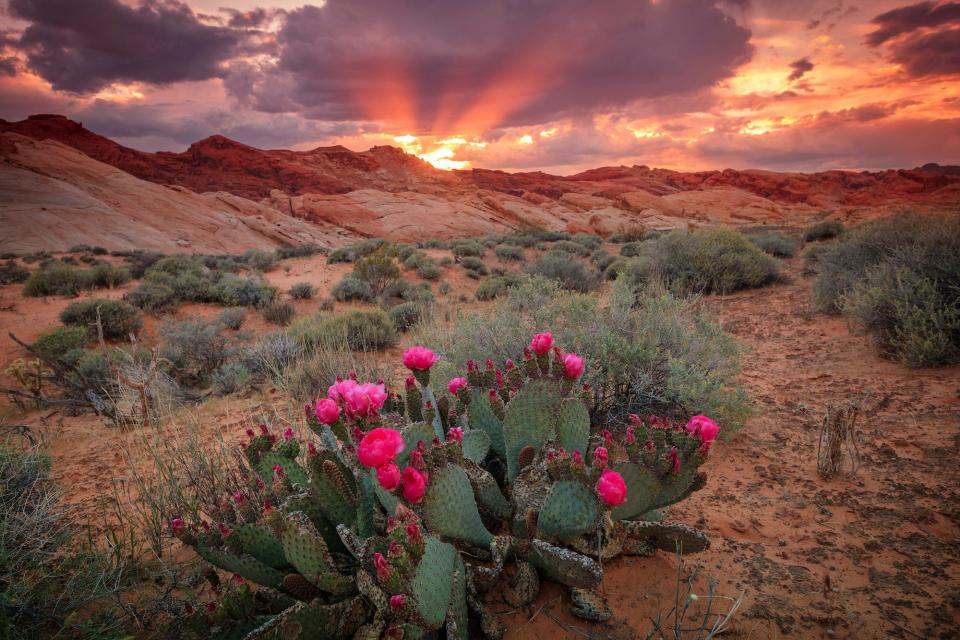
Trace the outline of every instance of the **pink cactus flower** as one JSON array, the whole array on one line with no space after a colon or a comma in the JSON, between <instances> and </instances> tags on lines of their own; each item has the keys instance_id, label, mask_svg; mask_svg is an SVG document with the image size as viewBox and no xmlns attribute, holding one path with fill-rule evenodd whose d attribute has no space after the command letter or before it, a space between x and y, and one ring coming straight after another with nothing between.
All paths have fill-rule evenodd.
<instances>
[{"instance_id":1,"label":"pink cactus flower","mask_svg":"<svg viewBox=\"0 0 960 640\"><path fill-rule=\"evenodd\" d=\"M363 383L356 386L352 389L347 391L344 401L348 414L356 418L367 418L375 416L386 400L387 395L383 384Z\"/></svg>"},{"instance_id":2,"label":"pink cactus flower","mask_svg":"<svg viewBox=\"0 0 960 640\"><path fill-rule=\"evenodd\" d=\"M400 484L401 476L399 468L394 463L388 463L378 467L376 474L377 480L381 487L387 491L392 491Z\"/></svg>"},{"instance_id":3,"label":"pink cactus flower","mask_svg":"<svg viewBox=\"0 0 960 640\"><path fill-rule=\"evenodd\" d=\"M411 466L404 469L402 476L403 490L403 495L406 500L415 504L419 503L425 495L427 483L427 476Z\"/></svg>"},{"instance_id":4,"label":"pink cactus flower","mask_svg":"<svg viewBox=\"0 0 960 640\"><path fill-rule=\"evenodd\" d=\"M251 439L255 438L256 436L254 430L251 428L246 428L245 432L247 436Z\"/></svg>"},{"instance_id":5,"label":"pink cactus flower","mask_svg":"<svg viewBox=\"0 0 960 640\"><path fill-rule=\"evenodd\" d=\"M405 445L402 435L395 430L384 428L375 428L362 437L357 450L358 460L365 466L372 468L379 468L393 461L396 456L405 449Z\"/></svg>"},{"instance_id":6,"label":"pink cactus flower","mask_svg":"<svg viewBox=\"0 0 960 640\"><path fill-rule=\"evenodd\" d=\"M388 551L387 553L388 557L395 558L402 556L404 552L403 547L395 540L391 540L388 546Z\"/></svg>"},{"instance_id":7,"label":"pink cactus flower","mask_svg":"<svg viewBox=\"0 0 960 640\"><path fill-rule=\"evenodd\" d=\"M546 355L553 348L553 337L551 332L544 332L534 335L530 345L531 350L538 355Z\"/></svg>"},{"instance_id":8,"label":"pink cactus flower","mask_svg":"<svg viewBox=\"0 0 960 640\"><path fill-rule=\"evenodd\" d=\"M626 429L626 435L625 439L627 444L634 444L636 441L635 431L635 427L631 426Z\"/></svg>"},{"instance_id":9,"label":"pink cactus flower","mask_svg":"<svg viewBox=\"0 0 960 640\"><path fill-rule=\"evenodd\" d=\"M500 369L496 369L495 374L495 381L498 387L504 387L504 377L503 373Z\"/></svg>"},{"instance_id":10,"label":"pink cactus flower","mask_svg":"<svg viewBox=\"0 0 960 640\"><path fill-rule=\"evenodd\" d=\"M292 427L288 427L288 428L284 430L283 435L284 440L289 440L293 439L294 435L294 433Z\"/></svg>"},{"instance_id":11,"label":"pink cactus flower","mask_svg":"<svg viewBox=\"0 0 960 640\"><path fill-rule=\"evenodd\" d=\"M715 421L703 415L697 415L690 418L686 426L686 430L689 434L698 436L703 444L714 442L717 437L720 429Z\"/></svg>"},{"instance_id":12,"label":"pink cactus flower","mask_svg":"<svg viewBox=\"0 0 960 640\"><path fill-rule=\"evenodd\" d=\"M403 355L403 362L404 366L413 371L425 371L430 369L440 358L430 349L422 346L413 346L406 350Z\"/></svg>"},{"instance_id":13,"label":"pink cactus flower","mask_svg":"<svg viewBox=\"0 0 960 640\"><path fill-rule=\"evenodd\" d=\"M453 441L460 443L462 442L464 434L462 427L451 427L448 432L446 436L448 440Z\"/></svg>"},{"instance_id":14,"label":"pink cactus flower","mask_svg":"<svg viewBox=\"0 0 960 640\"><path fill-rule=\"evenodd\" d=\"M408 543L412 545L418 545L422 543L423 539L421 529L417 523L408 523L405 528Z\"/></svg>"},{"instance_id":15,"label":"pink cactus flower","mask_svg":"<svg viewBox=\"0 0 960 640\"><path fill-rule=\"evenodd\" d=\"M579 450L575 450L572 454L571 461L571 465L577 467L582 467L584 463L583 461L583 457Z\"/></svg>"},{"instance_id":16,"label":"pink cactus flower","mask_svg":"<svg viewBox=\"0 0 960 640\"><path fill-rule=\"evenodd\" d=\"M450 380L448 384L448 390L451 394L455 395L463 388L467 387L468 385L466 378L462 377L455 377Z\"/></svg>"},{"instance_id":17,"label":"pink cactus flower","mask_svg":"<svg viewBox=\"0 0 960 640\"><path fill-rule=\"evenodd\" d=\"M410 464L414 469L422 470L426 467L424 458L423 451L418 449L411 452L409 458Z\"/></svg>"},{"instance_id":18,"label":"pink cactus flower","mask_svg":"<svg viewBox=\"0 0 960 640\"><path fill-rule=\"evenodd\" d=\"M338 404L335 400L329 398L325 398L317 401L314 409L317 420L323 424L332 425L339 421L340 415L340 408Z\"/></svg>"},{"instance_id":19,"label":"pink cactus flower","mask_svg":"<svg viewBox=\"0 0 960 640\"><path fill-rule=\"evenodd\" d=\"M583 374L584 368L584 359L577 355L572 353L568 353L563 356L564 377L570 380L576 380Z\"/></svg>"},{"instance_id":20,"label":"pink cactus flower","mask_svg":"<svg viewBox=\"0 0 960 640\"><path fill-rule=\"evenodd\" d=\"M613 443L613 435L609 430L605 429L602 432L602 436L606 444L609 445Z\"/></svg>"},{"instance_id":21,"label":"pink cactus flower","mask_svg":"<svg viewBox=\"0 0 960 640\"><path fill-rule=\"evenodd\" d=\"M171 531L174 536L178 536L179 533L184 530L185 526L183 519L179 518L175 518L171 520L170 525Z\"/></svg>"},{"instance_id":22,"label":"pink cactus flower","mask_svg":"<svg viewBox=\"0 0 960 640\"><path fill-rule=\"evenodd\" d=\"M473 372L477 370L476 362L472 359L467 359L466 364L468 372Z\"/></svg>"},{"instance_id":23,"label":"pink cactus flower","mask_svg":"<svg viewBox=\"0 0 960 640\"><path fill-rule=\"evenodd\" d=\"M596 491L602 501L609 506L617 506L621 504L626 500L627 494L627 489L626 484L622 476L615 471L606 468L601 475L596 484Z\"/></svg>"},{"instance_id":24,"label":"pink cactus flower","mask_svg":"<svg viewBox=\"0 0 960 640\"><path fill-rule=\"evenodd\" d=\"M406 602L406 597L402 594L396 594L392 595L389 601L390 607L395 610L403 608Z\"/></svg>"},{"instance_id":25,"label":"pink cactus flower","mask_svg":"<svg viewBox=\"0 0 960 640\"><path fill-rule=\"evenodd\" d=\"M678 476L681 468L681 463L678 450L674 447L667 452L664 457L672 463L672 473Z\"/></svg>"},{"instance_id":26,"label":"pink cactus flower","mask_svg":"<svg viewBox=\"0 0 960 640\"><path fill-rule=\"evenodd\" d=\"M608 450L604 447L597 447L593 453L593 466L601 469L605 468L608 462L609 458Z\"/></svg>"},{"instance_id":27,"label":"pink cactus flower","mask_svg":"<svg viewBox=\"0 0 960 640\"><path fill-rule=\"evenodd\" d=\"M218 603L214 601L210 601L205 604L205 606L208 612L213 613L218 607Z\"/></svg>"},{"instance_id":28,"label":"pink cactus flower","mask_svg":"<svg viewBox=\"0 0 960 640\"><path fill-rule=\"evenodd\" d=\"M307 453L308 457L314 457L318 455L317 449L313 442L308 442L307 449Z\"/></svg>"},{"instance_id":29,"label":"pink cactus flower","mask_svg":"<svg viewBox=\"0 0 960 640\"><path fill-rule=\"evenodd\" d=\"M221 535L225 538L229 537L233 532L231 528L227 524L223 523L219 523L218 528Z\"/></svg>"},{"instance_id":30,"label":"pink cactus flower","mask_svg":"<svg viewBox=\"0 0 960 640\"><path fill-rule=\"evenodd\" d=\"M259 427L260 430L263 435L269 435L269 431L268 427L264 424L260 424Z\"/></svg>"},{"instance_id":31,"label":"pink cactus flower","mask_svg":"<svg viewBox=\"0 0 960 640\"><path fill-rule=\"evenodd\" d=\"M405 378L404 382L406 391L410 391L416 388L416 380L415 376L411 375Z\"/></svg>"},{"instance_id":32,"label":"pink cactus flower","mask_svg":"<svg viewBox=\"0 0 960 640\"><path fill-rule=\"evenodd\" d=\"M495 367L494 363L492 359L493 358L487 358L485 361L485 366L487 371L493 371Z\"/></svg>"},{"instance_id":33,"label":"pink cactus flower","mask_svg":"<svg viewBox=\"0 0 960 640\"><path fill-rule=\"evenodd\" d=\"M509 371L513 370L516 366L512 359L507 358L505 362L505 368L508 372Z\"/></svg>"},{"instance_id":34,"label":"pink cactus flower","mask_svg":"<svg viewBox=\"0 0 960 640\"><path fill-rule=\"evenodd\" d=\"M392 575L393 568L388 560L381 553L377 552L373 554L373 561L378 581L383 582L387 581Z\"/></svg>"},{"instance_id":35,"label":"pink cactus flower","mask_svg":"<svg viewBox=\"0 0 960 640\"><path fill-rule=\"evenodd\" d=\"M264 498L263 503L263 510L264 514L268 514L273 511L274 508L269 498Z\"/></svg>"},{"instance_id":36,"label":"pink cactus flower","mask_svg":"<svg viewBox=\"0 0 960 640\"><path fill-rule=\"evenodd\" d=\"M345 380L340 379L328 388L327 396L328 398L337 402L344 402L346 398L346 394L356 388L359 384L353 379L349 378Z\"/></svg>"},{"instance_id":37,"label":"pink cactus flower","mask_svg":"<svg viewBox=\"0 0 960 640\"><path fill-rule=\"evenodd\" d=\"M236 505L241 506L245 503L246 499L245 493L241 490L236 490L232 495L233 500Z\"/></svg>"},{"instance_id":38,"label":"pink cactus flower","mask_svg":"<svg viewBox=\"0 0 960 640\"><path fill-rule=\"evenodd\" d=\"M556 456L555 452L551 450L546 452L545 458L548 463L552 463L556 460Z\"/></svg>"}]
</instances>

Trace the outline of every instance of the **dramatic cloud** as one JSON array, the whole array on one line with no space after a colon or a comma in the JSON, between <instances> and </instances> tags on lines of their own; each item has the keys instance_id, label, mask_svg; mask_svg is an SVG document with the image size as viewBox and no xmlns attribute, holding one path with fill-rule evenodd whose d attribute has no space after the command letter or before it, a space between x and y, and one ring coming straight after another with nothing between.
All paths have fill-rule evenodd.
<instances>
[{"instance_id":1,"label":"dramatic cloud","mask_svg":"<svg viewBox=\"0 0 960 640\"><path fill-rule=\"evenodd\" d=\"M809 57L805 57L792 62L789 66L792 70L788 77L789 82L798 80L814 68L814 64L810 61Z\"/></svg>"},{"instance_id":2,"label":"dramatic cloud","mask_svg":"<svg viewBox=\"0 0 960 640\"><path fill-rule=\"evenodd\" d=\"M960 2L922 2L889 11L877 16L871 21L878 28L867 36L866 43L872 47L885 46L889 52L891 60L903 66L906 72L913 76L960 74Z\"/></svg>"},{"instance_id":3,"label":"dramatic cloud","mask_svg":"<svg viewBox=\"0 0 960 640\"><path fill-rule=\"evenodd\" d=\"M189 80L201 80L222 75L222 64L233 56L241 40L240 33L225 27L203 24L186 4L173 0L148 0L137 6L129 6L117 0L9 0L9 11L12 16L31 23L24 31L18 43L30 69L52 84L54 89L82 93L92 92L118 81L127 82L139 81L160 84Z\"/></svg>"},{"instance_id":4,"label":"dramatic cloud","mask_svg":"<svg viewBox=\"0 0 960 640\"><path fill-rule=\"evenodd\" d=\"M636 100L697 90L725 79L751 57L750 33L709 0L674 0L656 3L648 0L586 0L451 2L444 0L329 0L322 7L306 6L290 12L276 39L280 57L275 65L246 65L235 69L227 84L241 102L269 110L294 109L313 119L371 119L412 131L433 130L481 132L497 126L532 123L624 105Z\"/></svg>"}]
</instances>

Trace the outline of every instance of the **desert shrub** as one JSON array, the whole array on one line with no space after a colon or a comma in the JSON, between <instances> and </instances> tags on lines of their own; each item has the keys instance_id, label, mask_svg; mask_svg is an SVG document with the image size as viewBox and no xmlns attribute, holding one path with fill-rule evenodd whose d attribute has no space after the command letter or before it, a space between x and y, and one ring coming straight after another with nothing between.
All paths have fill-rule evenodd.
<instances>
[{"instance_id":1,"label":"desert shrub","mask_svg":"<svg viewBox=\"0 0 960 640\"><path fill-rule=\"evenodd\" d=\"M469 272L472 271L480 275L486 275L488 272L487 268L482 259L472 256L469 256L462 258L461 263L462 267Z\"/></svg>"},{"instance_id":2,"label":"desert shrub","mask_svg":"<svg viewBox=\"0 0 960 640\"><path fill-rule=\"evenodd\" d=\"M709 312L693 300L680 299L666 292L650 291L640 296L630 287L618 282L608 302L593 295L563 291L556 282L538 277L526 278L488 310L466 316L451 324L438 317L421 327L414 341L436 348L443 358L437 365L439 379L448 379L467 360L492 356L497 363L514 356L529 342L531 331L552 331L555 342L587 358L586 381L594 387L592 414L597 421L626 419L627 414L678 416L700 413L716 417L728 435L741 425L749 411L747 397L738 383L739 355L735 341L711 320Z\"/></svg>"},{"instance_id":3,"label":"desert shrub","mask_svg":"<svg viewBox=\"0 0 960 640\"><path fill-rule=\"evenodd\" d=\"M451 289L451 285L447 282L441 282L438 286L438 293L445 296L449 293Z\"/></svg>"},{"instance_id":4,"label":"desert shrub","mask_svg":"<svg viewBox=\"0 0 960 640\"><path fill-rule=\"evenodd\" d=\"M243 350L240 360L251 374L268 377L274 382L281 380L285 370L299 360L303 355L304 351L303 346L287 333L278 332L265 335L253 345Z\"/></svg>"},{"instance_id":5,"label":"desert shrub","mask_svg":"<svg viewBox=\"0 0 960 640\"><path fill-rule=\"evenodd\" d=\"M112 288L128 282L131 278L130 273L125 269L106 262L99 262L94 264L91 268L81 273L81 277L85 284L85 288L89 289L102 288Z\"/></svg>"},{"instance_id":6,"label":"desert shrub","mask_svg":"<svg viewBox=\"0 0 960 640\"><path fill-rule=\"evenodd\" d=\"M589 255L590 251L585 245L571 240L560 240L553 243L549 248L550 250L557 251L562 251L580 257L585 257Z\"/></svg>"},{"instance_id":7,"label":"desert shrub","mask_svg":"<svg viewBox=\"0 0 960 640\"><path fill-rule=\"evenodd\" d=\"M794 237L779 233L766 233L747 236L749 240L766 253L778 257L791 257L797 254L800 247L800 242Z\"/></svg>"},{"instance_id":8,"label":"desert shrub","mask_svg":"<svg viewBox=\"0 0 960 640\"><path fill-rule=\"evenodd\" d=\"M452 245L452 251L455 256L464 257L483 257L486 248L478 242L474 241L460 241Z\"/></svg>"},{"instance_id":9,"label":"desert shrub","mask_svg":"<svg viewBox=\"0 0 960 640\"><path fill-rule=\"evenodd\" d=\"M126 263L126 267L133 279L138 279L142 278L147 270L164 257L165 255L157 252L138 250L120 250L111 252L111 255L125 258Z\"/></svg>"},{"instance_id":10,"label":"desert shrub","mask_svg":"<svg viewBox=\"0 0 960 640\"><path fill-rule=\"evenodd\" d=\"M516 276L506 274L489 276L483 279L478 286L475 292L476 299L481 301L490 300L500 297L506 294L511 287L516 286L519 280Z\"/></svg>"},{"instance_id":11,"label":"desert shrub","mask_svg":"<svg viewBox=\"0 0 960 640\"><path fill-rule=\"evenodd\" d=\"M141 311L127 302L120 300L98 299L90 299L72 303L60 313L60 319L66 325L71 325L94 328L97 321L98 311L104 337L113 340L120 340L128 338L130 334L138 334L143 322L143 316Z\"/></svg>"},{"instance_id":12,"label":"desert shrub","mask_svg":"<svg viewBox=\"0 0 960 640\"><path fill-rule=\"evenodd\" d=\"M415 269L423 262L433 260L425 253L414 249L405 244L404 249L408 247L412 250L404 255L402 251L397 255L402 261L404 269Z\"/></svg>"},{"instance_id":13,"label":"desert shrub","mask_svg":"<svg viewBox=\"0 0 960 640\"><path fill-rule=\"evenodd\" d=\"M620 249L620 255L626 257L635 257L640 255L644 249L643 241L630 241L623 244Z\"/></svg>"},{"instance_id":14,"label":"desert shrub","mask_svg":"<svg viewBox=\"0 0 960 640\"><path fill-rule=\"evenodd\" d=\"M675 294L707 293L726 293L744 288L760 286L777 278L779 271L779 262L766 254L739 232L726 229L706 229L691 232L677 231L643 242L638 256L628 263L635 283L660 279Z\"/></svg>"},{"instance_id":15,"label":"desert shrub","mask_svg":"<svg viewBox=\"0 0 960 640\"><path fill-rule=\"evenodd\" d=\"M341 302L350 301L361 301L368 302L372 300L374 296L370 283L347 274L334 287L331 294L336 300Z\"/></svg>"},{"instance_id":16,"label":"desert shrub","mask_svg":"<svg viewBox=\"0 0 960 640\"><path fill-rule=\"evenodd\" d=\"M305 282L298 282L291 286L288 292L289 296L294 299L302 299L300 300L311 299L315 294L315 289L312 284Z\"/></svg>"},{"instance_id":17,"label":"desert shrub","mask_svg":"<svg viewBox=\"0 0 960 640\"><path fill-rule=\"evenodd\" d=\"M66 326L55 329L40 336L30 346L39 353L43 359L53 361L59 360L69 352L77 349L81 349L93 340L93 335L90 329L84 326Z\"/></svg>"},{"instance_id":18,"label":"desert shrub","mask_svg":"<svg viewBox=\"0 0 960 640\"><path fill-rule=\"evenodd\" d=\"M14 260L8 260L0 266L0 284L5 285L25 282L30 276L30 271L21 266Z\"/></svg>"},{"instance_id":19,"label":"desert shrub","mask_svg":"<svg viewBox=\"0 0 960 640\"><path fill-rule=\"evenodd\" d=\"M179 297L170 286L149 280L144 280L139 283L135 289L124 295L124 299L135 306L154 314L162 313L176 308L180 301Z\"/></svg>"},{"instance_id":20,"label":"desert shrub","mask_svg":"<svg viewBox=\"0 0 960 640\"><path fill-rule=\"evenodd\" d=\"M960 220L927 216L901 215L856 227L820 254L817 267L818 275L813 284L814 303L823 311L845 313L854 324L870 333L882 351L909 366L932 366L960 361Z\"/></svg>"},{"instance_id":21,"label":"desert shrub","mask_svg":"<svg viewBox=\"0 0 960 640\"><path fill-rule=\"evenodd\" d=\"M827 220L814 224L806 228L803 233L803 240L806 242L816 241L834 238L842 234L844 230L844 226L842 222L835 220Z\"/></svg>"},{"instance_id":22,"label":"desert shrub","mask_svg":"<svg viewBox=\"0 0 960 640\"><path fill-rule=\"evenodd\" d=\"M219 324L202 320L187 320L183 321L166 321L160 327L161 345L161 355L171 363L174 377L187 384L201 384L207 381L208 377L226 363L230 352L227 339L219 333Z\"/></svg>"},{"instance_id":23,"label":"desert shrub","mask_svg":"<svg viewBox=\"0 0 960 640\"><path fill-rule=\"evenodd\" d=\"M276 249L275 254L278 260L284 260L294 258L309 257L314 255L326 253L328 250L323 247L312 245L297 245L295 246L284 246Z\"/></svg>"},{"instance_id":24,"label":"desert shrub","mask_svg":"<svg viewBox=\"0 0 960 640\"><path fill-rule=\"evenodd\" d=\"M319 308L320 311L333 311L335 308L335 299L327 297L320 301Z\"/></svg>"},{"instance_id":25,"label":"desert shrub","mask_svg":"<svg viewBox=\"0 0 960 640\"><path fill-rule=\"evenodd\" d=\"M441 270L435 261L431 260L428 262L423 262L416 267L416 272L419 277L426 280L435 280L439 278L441 274Z\"/></svg>"},{"instance_id":26,"label":"desert shrub","mask_svg":"<svg viewBox=\"0 0 960 640\"><path fill-rule=\"evenodd\" d=\"M290 301L274 301L260 307L261 314L267 321L280 326L286 326L290 324L295 314L295 307Z\"/></svg>"},{"instance_id":27,"label":"desert shrub","mask_svg":"<svg viewBox=\"0 0 960 640\"><path fill-rule=\"evenodd\" d=\"M374 297L380 295L388 285L399 278L400 272L392 257L385 252L379 251L357 260L354 264L352 273L353 277L365 282L369 285Z\"/></svg>"},{"instance_id":28,"label":"desert shrub","mask_svg":"<svg viewBox=\"0 0 960 640\"><path fill-rule=\"evenodd\" d=\"M217 320L226 327L235 331L239 330L242 326L245 320L246 314L246 309L242 307L231 307L222 310L217 316Z\"/></svg>"},{"instance_id":29,"label":"desert shrub","mask_svg":"<svg viewBox=\"0 0 960 640\"><path fill-rule=\"evenodd\" d=\"M181 255L162 257L146 270L144 274L144 282L150 282L165 286L174 292L178 303L183 301L198 302L213 302L217 300L214 291L215 286L221 275L207 267L200 258Z\"/></svg>"},{"instance_id":30,"label":"desert shrub","mask_svg":"<svg viewBox=\"0 0 960 640\"><path fill-rule=\"evenodd\" d=\"M276 294L275 289L264 280L253 277L245 277L227 273L223 275L215 285L212 292L216 301L225 306L260 306L272 302Z\"/></svg>"},{"instance_id":31,"label":"desert shrub","mask_svg":"<svg viewBox=\"0 0 960 640\"><path fill-rule=\"evenodd\" d=\"M351 263L362 257L369 255L381 249L386 248L387 243L384 239L375 238L365 240L355 244L332 251L328 256L328 263Z\"/></svg>"},{"instance_id":32,"label":"desert shrub","mask_svg":"<svg viewBox=\"0 0 960 640\"><path fill-rule=\"evenodd\" d=\"M571 240L572 236L569 233L560 231L552 231L539 229L535 229L528 232L528 234L534 237L539 242L546 242L551 243L566 240Z\"/></svg>"},{"instance_id":33,"label":"desert shrub","mask_svg":"<svg viewBox=\"0 0 960 640\"><path fill-rule=\"evenodd\" d=\"M0 632L3 638L11 640L36 640L55 637L79 640L110 640L124 637L122 626L106 601L119 591L122 571L105 556L92 546L87 535L73 524L74 510L63 502L61 492L50 476L50 458L37 449L19 451L0 443L0 594Z\"/></svg>"},{"instance_id":34,"label":"desert shrub","mask_svg":"<svg viewBox=\"0 0 960 640\"><path fill-rule=\"evenodd\" d=\"M522 247L511 245L499 245L494 250L495 255L500 259L506 261L513 261L518 262L524 260L524 252Z\"/></svg>"},{"instance_id":35,"label":"desert shrub","mask_svg":"<svg viewBox=\"0 0 960 640\"><path fill-rule=\"evenodd\" d=\"M299 343L310 350L319 346L343 344L354 350L365 351L374 351L393 346L397 340L396 329L388 314L382 310L351 311L346 313L328 316L315 316L299 322L289 329L289 333Z\"/></svg>"},{"instance_id":36,"label":"desert shrub","mask_svg":"<svg viewBox=\"0 0 960 640\"><path fill-rule=\"evenodd\" d=\"M504 236L501 244L504 244L528 248L534 247L538 241L534 236L526 234L518 234L512 235Z\"/></svg>"},{"instance_id":37,"label":"desert shrub","mask_svg":"<svg viewBox=\"0 0 960 640\"><path fill-rule=\"evenodd\" d=\"M275 253L254 249L250 249L243 253L241 258L246 265L250 268L258 271L265 272L270 270L275 267L277 261L277 257Z\"/></svg>"},{"instance_id":38,"label":"desert shrub","mask_svg":"<svg viewBox=\"0 0 960 640\"><path fill-rule=\"evenodd\" d=\"M454 259L450 256L444 256L438 260L438 264L443 267L448 267L454 263Z\"/></svg>"},{"instance_id":39,"label":"desert shrub","mask_svg":"<svg viewBox=\"0 0 960 640\"><path fill-rule=\"evenodd\" d=\"M423 247L429 249L441 249L447 246L445 242L441 240L437 239L430 239L423 242Z\"/></svg>"},{"instance_id":40,"label":"desert shrub","mask_svg":"<svg viewBox=\"0 0 960 640\"><path fill-rule=\"evenodd\" d=\"M211 381L214 391L220 395L226 395L245 390L249 385L251 381L251 373L247 367L241 362L229 362L211 374Z\"/></svg>"},{"instance_id":41,"label":"desert shrub","mask_svg":"<svg viewBox=\"0 0 960 640\"><path fill-rule=\"evenodd\" d=\"M74 295L87 288L87 282L82 271L58 261L45 264L31 274L25 282L22 294L26 297L38 297L54 295Z\"/></svg>"},{"instance_id":42,"label":"desert shrub","mask_svg":"<svg viewBox=\"0 0 960 640\"><path fill-rule=\"evenodd\" d=\"M602 239L597 235L589 233L580 232L575 234L571 237L572 241L577 243L589 250L597 249L602 243Z\"/></svg>"},{"instance_id":43,"label":"desert shrub","mask_svg":"<svg viewBox=\"0 0 960 640\"><path fill-rule=\"evenodd\" d=\"M64 354L60 359L73 369L68 375L71 381L84 387L99 392L105 391L112 392L116 389L116 381L107 356L102 352L80 348L76 348Z\"/></svg>"},{"instance_id":44,"label":"desert shrub","mask_svg":"<svg viewBox=\"0 0 960 640\"><path fill-rule=\"evenodd\" d=\"M610 254L602 249L597 249L590 257L591 262L595 265L598 271L605 273L610 266L619 259L618 257Z\"/></svg>"},{"instance_id":45,"label":"desert shrub","mask_svg":"<svg viewBox=\"0 0 960 640\"><path fill-rule=\"evenodd\" d=\"M586 292L595 288L599 283L597 276L588 269L572 255L562 252L552 252L540 256L535 263L528 268L528 273L540 276L557 281L565 289L572 291Z\"/></svg>"},{"instance_id":46,"label":"desert shrub","mask_svg":"<svg viewBox=\"0 0 960 640\"><path fill-rule=\"evenodd\" d=\"M423 308L421 304L416 302L404 302L389 309L389 316L395 327L400 332L405 333L420 322L423 312Z\"/></svg>"},{"instance_id":47,"label":"desert shrub","mask_svg":"<svg viewBox=\"0 0 960 640\"><path fill-rule=\"evenodd\" d=\"M204 255L198 257L204 267L214 271L233 273L237 273L247 268L252 268L245 260L243 256L227 255Z\"/></svg>"}]
</instances>

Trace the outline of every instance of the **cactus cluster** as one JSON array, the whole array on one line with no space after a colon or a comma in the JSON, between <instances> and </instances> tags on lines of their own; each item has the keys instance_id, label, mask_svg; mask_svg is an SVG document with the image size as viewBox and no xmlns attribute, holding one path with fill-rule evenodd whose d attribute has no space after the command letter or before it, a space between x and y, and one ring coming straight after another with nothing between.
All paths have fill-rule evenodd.
<instances>
[{"instance_id":1,"label":"cactus cluster","mask_svg":"<svg viewBox=\"0 0 960 640\"><path fill-rule=\"evenodd\" d=\"M421 638L444 633L447 638L467 638L471 617L487 637L500 638L505 628L485 606L485 593L495 587L515 607L533 602L544 578L570 587L572 613L590 620L605 620L611 613L596 590L602 579L602 562L620 554L651 555L658 549L700 551L710 544L695 528L660 522L658 510L683 499L704 485L705 475L698 470L718 433L714 421L697 415L684 425L635 416L615 434L592 426L588 406L590 389L578 383L585 362L553 346L550 333L537 334L519 364L466 363L467 371L438 393L429 382L436 355L419 346L404 353L404 365L411 370L403 397L386 391L383 383L359 383L351 376L332 385L324 398L306 406L306 422L313 434L303 446L290 428L278 435L262 424L259 433L248 429L244 452L249 468L247 484L224 500L214 522L172 522L173 533L211 564L234 575L237 582L218 605L186 613L182 626L186 635L226 638Z\"/></svg>"}]
</instances>

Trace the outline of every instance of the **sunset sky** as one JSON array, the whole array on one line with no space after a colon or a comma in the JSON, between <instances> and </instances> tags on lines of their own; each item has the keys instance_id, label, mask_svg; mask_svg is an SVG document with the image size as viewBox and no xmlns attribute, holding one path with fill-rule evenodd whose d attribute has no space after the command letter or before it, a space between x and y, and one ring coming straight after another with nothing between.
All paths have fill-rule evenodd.
<instances>
[{"instance_id":1,"label":"sunset sky","mask_svg":"<svg viewBox=\"0 0 960 640\"><path fill-rule=\"evenodd\" d=\"M597 166L643 164L677 169L764 168L777 170L870 169L916 166L928 162L960 164L960 2L912 2L877 0L332 0L306 4L301 0L0 0L0 117L15 121L33 113L63 113L124 144L144 150L182 150L195 140L218 133L258 147L304 149L337 143L359 151L380 144L398 145L442 168L480 167L566 174Z\"/></svg>"}]
</instances>

